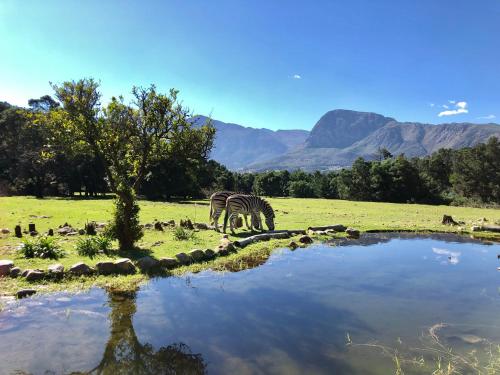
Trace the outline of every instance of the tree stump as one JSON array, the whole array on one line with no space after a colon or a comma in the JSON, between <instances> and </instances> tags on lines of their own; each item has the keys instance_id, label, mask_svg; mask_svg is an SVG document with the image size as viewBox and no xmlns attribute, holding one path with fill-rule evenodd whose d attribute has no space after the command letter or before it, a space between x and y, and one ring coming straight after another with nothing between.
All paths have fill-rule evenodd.
<instances>
[{"instance_id":1,"label":"tree stump","mask_svg":"<svg viewBox=\"0 0 500 375\"><path fill-rule=\"evenodd\" d=\"M36 227L34 223L29 223L28 227L28 231L31 233L32 232L36 232Z\"/></svg>"},{"instance_id":2,"label":"tree stump","mask_svg":"<svg viewBox=\"0 0 500 375\"><path fill-rule=\"evenodd\" d=\"M445 225L458 225L458 223L451 217L453 216L445 215L444 215L442 220L442 224Z\"/></svg>"},{"instance_id":3,"label":"tree stump","mask_svg":"<svg viewBox=\"0 0 500 375\"><path fill-rule=\"evenodd\" d=\"M15 228L15 236L18 238L22 238L22 230L20 225L16 225Z\"/></svg>"}]
</instances>

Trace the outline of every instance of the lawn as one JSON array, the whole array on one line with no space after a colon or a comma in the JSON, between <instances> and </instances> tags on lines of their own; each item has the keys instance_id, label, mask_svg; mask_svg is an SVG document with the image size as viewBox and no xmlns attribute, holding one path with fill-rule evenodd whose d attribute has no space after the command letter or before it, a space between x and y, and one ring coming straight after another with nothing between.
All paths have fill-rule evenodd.
<instances>
[{"instance_id":1,"label":"lawn","mask_svg":"<svg viewBox=\"0 0 500 375\"><path fill-rule=\"evenodd\" d=\"M471 226L486 218L489 223L500 222L500 210L491 209L407 204L398 204L316 199L273 198L269 199L276 213L276 229L306 229L310 226L334 224L339 223L362 230L409 230L455 232L461 229L468 233ZM38 199L27 197L0 197L0 228L8 228L13 232L15 225L19 224L24 228L34 222L39 233L44 233L50 228L56 229L61 225L67 222L75 228L82 228L87 221L105 222L111 218L113 203L110 199L85 200L52 198ZM222 235L213 231L198 231L192 240L178 241L174 239L173 230L158 231L146 230L143 238L138 244L142 250L142 254L148 253L157 258L168 256L198 248L216 248ZM79 256L74 249L78 237L67 237L55 236L67 255L57 261L45 259L23 259L16 253L21 241L12 235L0 235L0 259L11 259L22 269L31 268L39 268L46 269L49 264L60 263L67 268L80 260L92 265L108 258L104 255L93 259ZM180 219L188 218L197 222L208 222L209 209L208 201L168 202L140 201L140 219L143 224L150 223L155 220L166 221L173 219L178 223ZM80 289L95 285L120 287L144 281L148 277L139 274L134 276L124 276L80 278L58 282L45 282L40 285L32 285L21 279L4 278L0 280L0 294L14 292L20 288L29 286L42 290ZM175 272L195 271L210 267L218 269L233 269L245 259L254 263L264 260L275 246L284 246L288 241L276 240L252 245L237 253L211 262L178 268ZM441 219L444 214L452 215L455 220L466 222L461 227L441 226ZM484 236L500 240L500 236L476 232L475 235ZM132 258L139 256L135 254L125 254ZM240 228L239 233L248 233ZM237 239L233 235L229 239Z\"/></svg>"}]
</instances>

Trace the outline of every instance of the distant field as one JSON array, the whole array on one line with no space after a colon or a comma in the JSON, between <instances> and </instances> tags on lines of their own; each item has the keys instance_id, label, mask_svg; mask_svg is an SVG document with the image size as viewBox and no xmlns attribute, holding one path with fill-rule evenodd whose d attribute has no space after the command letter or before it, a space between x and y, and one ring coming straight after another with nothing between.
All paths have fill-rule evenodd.
<instances>
[{"instance_id":1,"label":"distant field","mask_svg":"<svg viewBox=\"0 0 500 375\"><path fill-rule=\"evenodd\" d=\"M383 230L428 230L448 232L456 232L460 228L441 225L441 219L444 214L452 215L456 221L464 221L463 229L468 231L472 225L485 218L490 222L500 222L500 210L490 209L404 204L379 203L318 199L273 198L269 200L276 212L276 229L305 229L309 226L325 225L338 223L354 227L362 231L378 229ZM0 197L0 228L8 228L12 231L17 223L26 228L30 222L35 223L38 231L43 234L50 228L56 229L66 222L76 228L82 228L87 221L103 222L110 220L113 204L112 200L37 199L29 197ZM197 248L215 248L218 244L221 235L213 231L199 231L192 241L175 241L171 229L161 232L146 230L145 235L139 243L140 247L150 251L151 255L158 258ZM181 219L189 218L197 222L207 222L209 213L208 201L195 201L171 203L161 202L141 201L141 223L147 223L155 220L166 221L173 219L177 222ZM16 250L21 241L12 235L0 235L0 259L12 259L20 268L45 268L56 261L50 260L17 258ZM79 257L74 248L77 237L62 237L55 235L61 245L66 251L67 255L57 261L67 267L82 260L91 265L103 260L105 256L92 259ZM284 242L270 242L250 246L243 251L247 253ZM23 281L2 280L0 284L4 284L3 290L14 288ZM209 261L205 266L211 266ZM238 229L239 233L246 232Z\"/></svg>"}]
</instances>

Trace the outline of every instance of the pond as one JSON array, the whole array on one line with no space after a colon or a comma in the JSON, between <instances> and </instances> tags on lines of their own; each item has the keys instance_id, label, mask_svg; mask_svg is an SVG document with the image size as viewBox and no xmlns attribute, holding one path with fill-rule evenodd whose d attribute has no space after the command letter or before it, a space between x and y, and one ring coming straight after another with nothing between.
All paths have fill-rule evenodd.
<instances>
[{"instance_id":1,"label":"pond","mask_svg":"<svg viewBox=\"0 0 500 375\"><path fill-rule=\"evenodd\" d=\"M0 373L64 374L68 373L123 374L203 373L224 374L395 374L400 366L405 374L428 374L440 366L446 369L448 364L461 373L500 372L500 296L499 245L483 243L463 237L449 235L367 234L359 240L341 240L294 250L278 249L263 266L235 273L217 273L209 271L187 276L156 279L135 293L117 294L98 289L76 295L64 294L41 296L10 303L0 314Z\"/></svg>"}]
</instances>

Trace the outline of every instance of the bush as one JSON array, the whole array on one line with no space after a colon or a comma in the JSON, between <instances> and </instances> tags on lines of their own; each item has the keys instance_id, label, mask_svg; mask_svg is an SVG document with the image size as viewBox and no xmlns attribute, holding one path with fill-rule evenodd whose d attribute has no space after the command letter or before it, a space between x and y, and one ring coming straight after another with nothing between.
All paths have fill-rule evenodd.
<instances>
[{"instance_id":1,"label":"bush","mask_svg":"<svg viewBox=\"0 0 500 375\"><path fill-rule=\"evenodd\" d=\"M181 227L177 227L174 231L174 239L179 241L186 240L194 239L195 234L194 233L193 231L185 229L186 228Z\"/></svg>"},{"instance_id":2,"label":"bush","mask_svg":"<svg viewBox=\"0 0 500 375\"><path fill-rule=\"evenodd\" d=\"M80 256L87 256L91 258L101 253L108 255L111 249L111 240L108 236L99 235L95 237L88 237L80 238L77 242L76 247L77 251Z\"/></svg>"},{"instance_id":3,"label":"bush","mask_svg":"<svg viewBox=\"0 0 500 375\"><path fill-rule=\"evenodd\" d=\"M64 256L64 252L57 243L54 238L48 237L43 236L33 240L24 240L23 244L20 249L21 254L26 258L42 258L57 259Z\"/></svg>"}]
</instances>

